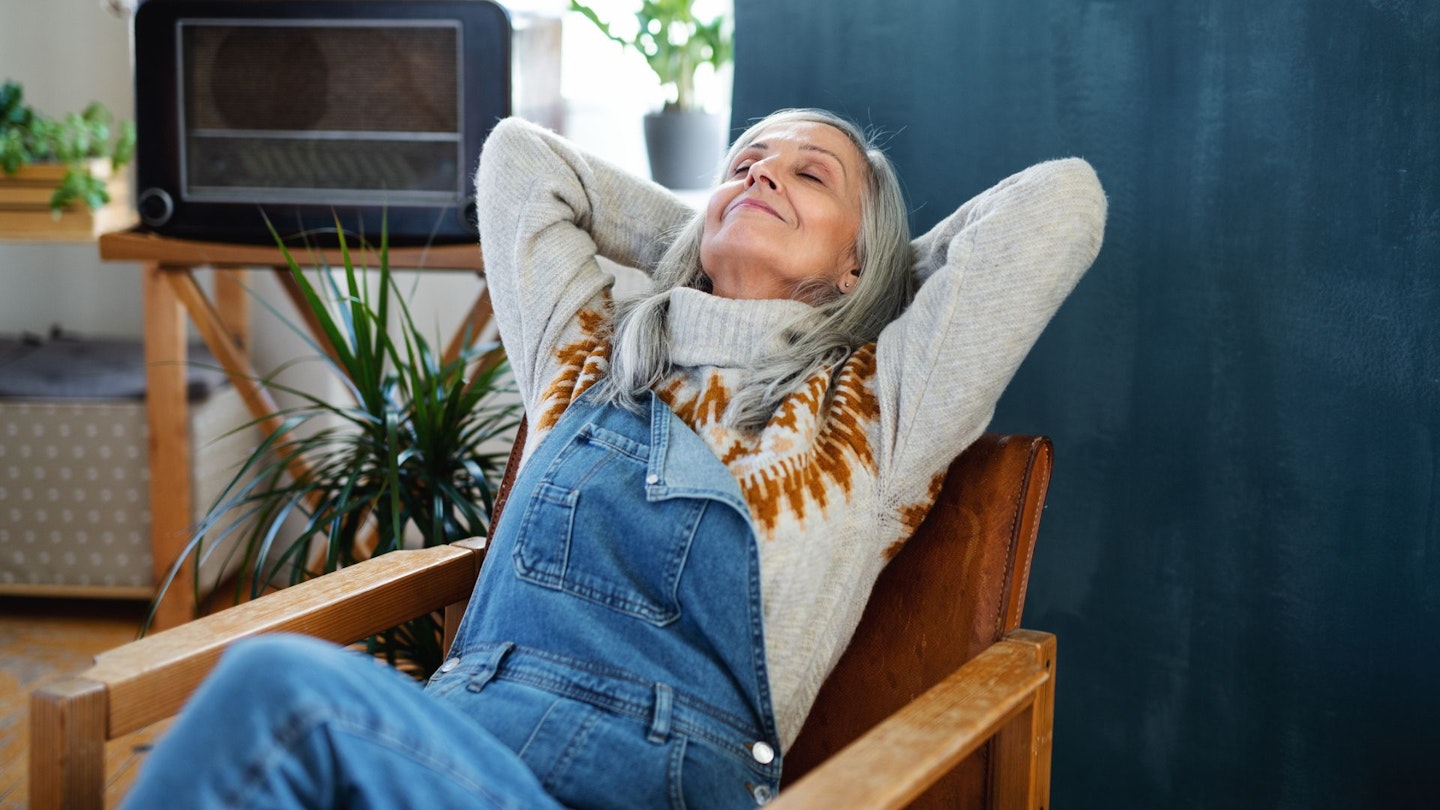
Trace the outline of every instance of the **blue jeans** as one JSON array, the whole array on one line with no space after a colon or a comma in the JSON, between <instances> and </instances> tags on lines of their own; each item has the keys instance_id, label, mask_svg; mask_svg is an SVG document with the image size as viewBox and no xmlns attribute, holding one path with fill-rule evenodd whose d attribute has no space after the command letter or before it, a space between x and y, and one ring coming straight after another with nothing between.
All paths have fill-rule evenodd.
<instances>
[{"instance_id":1,"label":"blue jeans","mask_svg":"<svg viewBox=\"0 0 1440 810\"><path fill-rule=\"evenodd\" d=\"M308 638L276 634L242 642L231 648L148 758L123 806L139 808L270 808L329 807L380 808L559 808L513 751L469 718L440 709L414 680L370 658Z\"/></svg>"},{"instance_id":2,"label":"blue jeans","mask_svg":"<svg viewBox=\"0 0 1440 810\"><path fill-rule=\"evenodd\" d=\"M313 642L281 637L243 643L227 654L146 764L126 806L245 807L741 808L766 802L777 788L782 763L765 668L758 557L746 507L733 478L705 445L653 395L645 414L576 401L521 470L449 657L424 691L384 666Z\"/></svg>"}]
</instances>

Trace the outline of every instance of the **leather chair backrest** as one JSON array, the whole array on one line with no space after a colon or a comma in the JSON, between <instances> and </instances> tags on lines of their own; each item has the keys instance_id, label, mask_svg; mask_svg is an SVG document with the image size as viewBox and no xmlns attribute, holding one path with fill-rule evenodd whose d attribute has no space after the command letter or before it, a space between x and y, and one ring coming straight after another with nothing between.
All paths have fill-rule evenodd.
<instances>
[{"instance_id":1,"label":"leather chair backrest","mask_svg":"<svg viewBox=\"0 0 1440 810\"><path fill-rule=\"evenodd\" d=\"M825 683L796 743L785 754L784 780L791 783L918 696L1019 625L1038 524L1048 486L1053 450L1048 438L991 434L983 435L952 463L938 497L921 526L880 575L853 640ZM912 807L958 808L988 806L988 750L992 741L926 792Z\"/></svg>"}]
</instances>

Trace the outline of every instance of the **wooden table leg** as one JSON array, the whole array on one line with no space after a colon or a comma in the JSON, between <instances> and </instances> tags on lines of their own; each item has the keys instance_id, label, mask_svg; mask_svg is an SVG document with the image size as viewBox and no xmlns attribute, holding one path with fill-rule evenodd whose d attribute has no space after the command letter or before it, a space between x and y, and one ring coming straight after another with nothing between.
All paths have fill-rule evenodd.
<instances>
[{"instance_id":1,"label":"wooden table leg","mask_svg":"<svg viewBox=\"0 0 1440 810\"><path fill-rule=\"evenodd\" d=\"M190 271L147 262L144 269L144 340L147 386L146 404L148 431L151 542L153 581L158 588L165 580L184 547L192 519L191 499L189 414L186 393L186 323L180 303L164 274ZM157 608L153 628L162 629L188 622L194 616L193 560L186 560L174 578Z\"/></svg>"},{"instance_id":2,"label":"wooden table leg","mask_svg":"<svg viewBox=\"0 0 1440 810\"><path fill-rule=\"evenodd\" d=\"M493 305L489 296L488 285L482 288L465 320L457 327L444 351L443 362L449 362L459 357L461 352L472 346L493 316Z\"/></svg>"},{"instance_id":3,"label":"wooden table leg","mask_svg":"<svg viewBox=\"0 0 1440 810\"><path fill-rule=\"evenodd\" d=\"M216 268L214 275L214 295L219 316L227 329L232 335L239 350L247 355L249 350L249 301L247 292L240 280L242 270Z\"/></svg>"},{"instance_id":4,"label":"wooden table leg","mask_svg":"<svg viewBox=\"0 0 1440 810\"><path fill-rule=\"evenodd\" d=\"M171 294L189 315L190 319L221 367L227 374L261 430L268 436L274 433L283 423L279 408L251 364L249 356L233 338L233 332L225 321L225 317L217 304L212 304L191 273L170 274L165 280L169 282Z\"/></svg>"},{"instance_id":5,"label":"wooden table leg","mask_svg":"<svg viewBox=\"0 0 1440 810\"><path fill-rule=\"evenodd\" d=\"M318 348L331 358L337 367L341 367L338 353L329 338L324 331L318 318L305 297L303 292L288 266L274 266L272 269L277 281L306 325L307 330Z\"/></svg>"}]
</instances>

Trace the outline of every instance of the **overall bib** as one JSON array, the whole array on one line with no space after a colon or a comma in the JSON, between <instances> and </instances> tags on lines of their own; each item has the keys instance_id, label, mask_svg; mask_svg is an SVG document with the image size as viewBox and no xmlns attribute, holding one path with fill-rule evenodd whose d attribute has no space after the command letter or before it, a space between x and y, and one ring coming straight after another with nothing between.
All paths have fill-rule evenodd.
<instances>
[{"instance_id":1,"label":"overall bib","mask_svg":"<svg viewBox=\"0 0 1440 810\"><path fill-rule=\"evenodd\" d=\"M778 786L781 758L766 669L758 553L747 507L732 476L704 443L653 393L644 414L592 404L585 395L573 403L520 471L449 657L427 686L428 693L477 721L519 755L551 795L573 808L749 808L769 800Z\"/></svg>"}]
</instances>

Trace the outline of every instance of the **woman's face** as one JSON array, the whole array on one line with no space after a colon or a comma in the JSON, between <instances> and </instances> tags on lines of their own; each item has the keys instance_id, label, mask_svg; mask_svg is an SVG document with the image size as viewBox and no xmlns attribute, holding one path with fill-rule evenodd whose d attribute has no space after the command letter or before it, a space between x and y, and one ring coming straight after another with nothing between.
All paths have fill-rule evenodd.
<instances>
[{"instance_id":1,"label":"woman's face","mask_svg":"<svg viewBox=\"0 0 1440 810\"><path fill-rule=\"evenodd\" d=\"M812 122L784 122L765 128L733 160L721 185L712 193L705 214L700 261L716 295L740 299L794 298L804 281L817 279L849 292L845 281L858 266L855 249L860 219L861 190L867 168L862 155L845 134L829 125Z\"/></svg>"}]
</instances>

